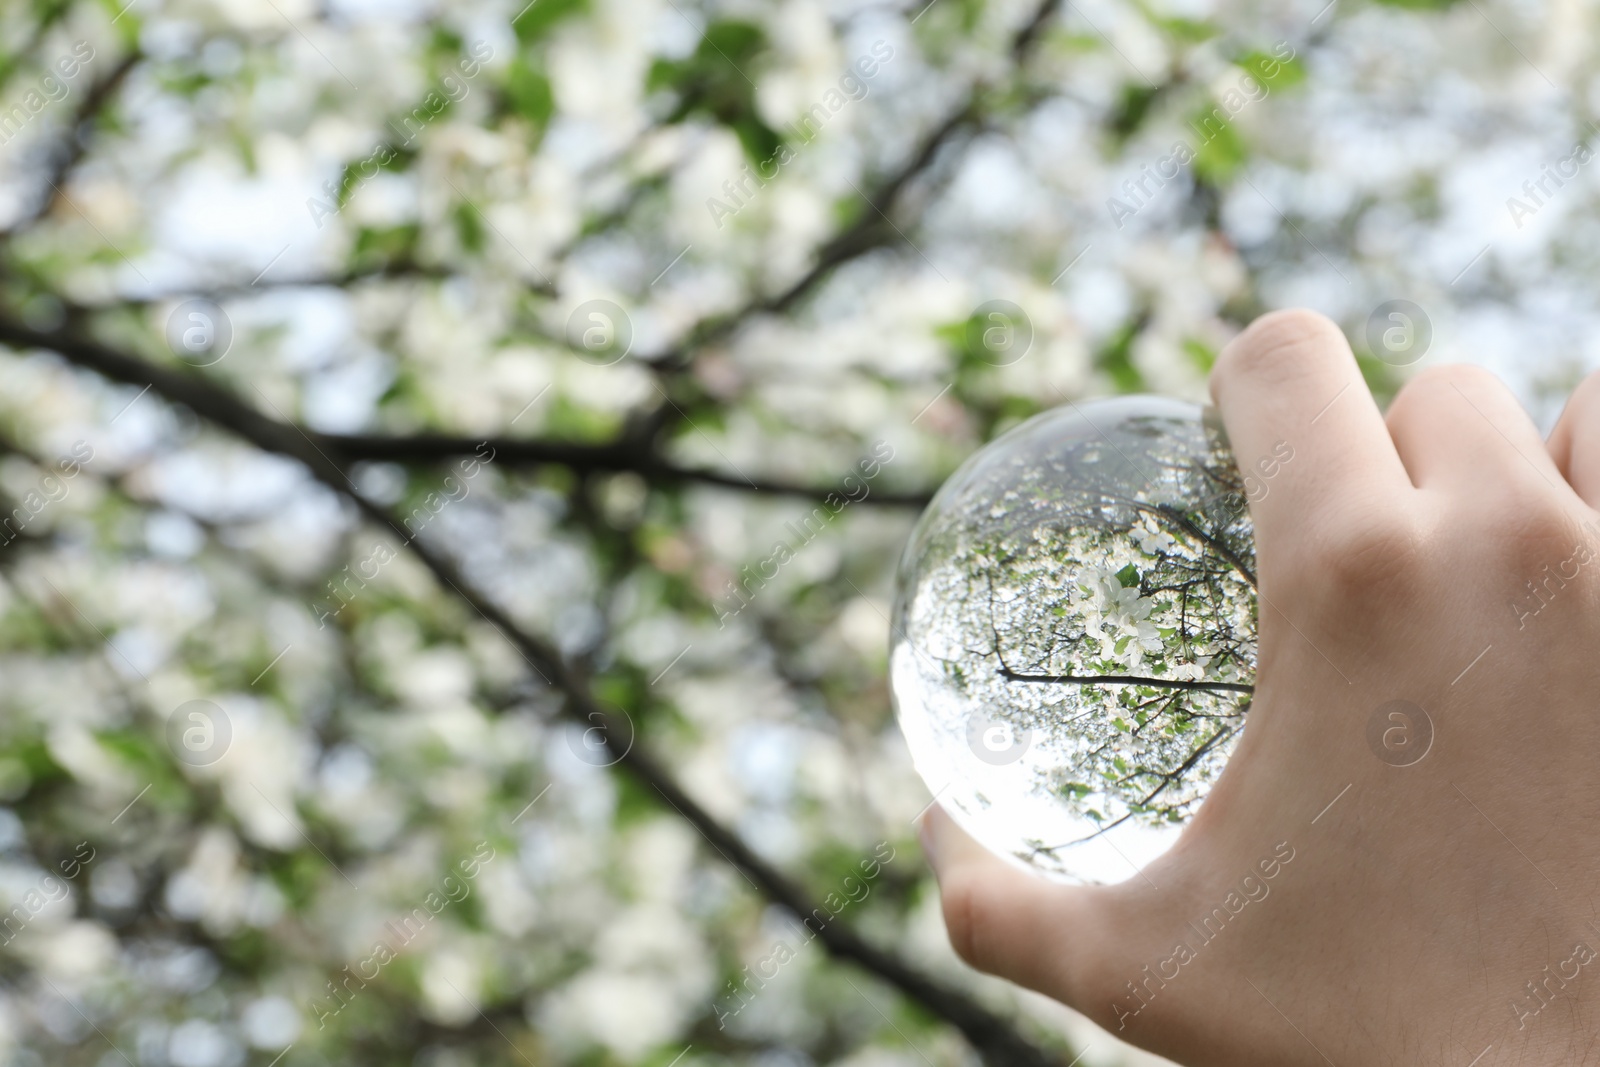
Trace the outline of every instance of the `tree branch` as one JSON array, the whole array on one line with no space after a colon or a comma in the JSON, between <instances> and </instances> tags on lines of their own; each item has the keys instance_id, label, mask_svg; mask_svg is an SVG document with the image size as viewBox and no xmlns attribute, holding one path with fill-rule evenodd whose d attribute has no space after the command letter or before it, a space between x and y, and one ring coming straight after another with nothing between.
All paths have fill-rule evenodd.
<instances>
[{"instance_id":1,"label":"tree branch","mask_svg":"<svg viewBox=\"0 0 1600 1067\"><path fill-rule=\"evenodd\" d=\"M65 133L54 149L45 177L46 187L39 190L37 204L0 232L0 240L5 240L31 227L46 215L59 197L64 195L61 188L88 150L87 126L97 118L133 68L144 56L137 50L129 53L103 78L93 84L76 110Z\"/></svg>"},{"instance_id":2,"label":"tree branch","mask_svg":"<svg viewBox=\"0 0 1600 1067\"><path fill-rule=\"evenodd\" d=\"M631 471L656 482L705 484L759 494L821 500L842 491L832 486L810 486L769 479L752 479L708 469L675 465L663 459L641 441L630 439L595 445L521 438L474 438L435 434L400 436L323 434L265 416L227 390L199 376L138 360L78 334L39 331L0 317L0 343L49 349L115 380L152 388L204 417L253 440L274 441L270 450L294 456L315 455L348 489L342 464L361 461L433 463L475 454L485 445L495 450L495 462L510 467L563 466L580 473ZM931 499L931 490L876 491L857 501L920 508Z\"/></svg>"},{"instance_id":3,"label":"tree branch","mask_svg":"<svg viewBox=\"0 0 1600 1067\"><path fill-rule=\"evenodd\" d=\"M871 250L886 245L898 236L886 220L902 193L935 159L941 147L976 120L975 100L969 99L925 137L910 158L866 196L866 206L852 223L839 232L818 250L811 268L787 288L771 296L754 296L739 308L723 316L701 321L680 341L652 362L665 371L686 369L697 350L726 337L756 315L785 312L816 288L835 268ZM1056 0L1047 0L1046 6L1052 6Z\"/></svg>"},{"instance_id":4,"label":"tree branch","mask_svg":"<svg viewBox=\"0 0 1600 1067\"><path fill-rule=\"evenodd\" d=\"M72 310L82 312L100 312L126 308L139 308L163 301L197 297L219 301L259 293L264 290L302 288L346 288L364 281L377 279L388 280L418 279L435 281L450 278L460 272L448 266L421 264L409 259L397 259L374 265L350 269L336 274L312 275L282 278L262 277L254 281L225 282L205 288L187 287L98 302L71 304Z\"/></svg>"},{"instance_id":5,"label":"tree branch","mask_svg":"<svg viewBox=\"0 0 1600 1067\"><path fill-rule=\"evenodd\" d=\"M430 463L473 454L485 446L494 450L495 462L510 467L564 466L578 473L632 471L650 481L670 483L698 483L760 494L823 500L842 491L832 486L811 486L771 479L751 478L704 468L678 466L663 459L642 441L627 438L599 445L509 437L473 438L428 433L404 436L310 434L326 451L350 461L385 461L403 463ZM932 497L931 490L873 491L860 502L873 501L888 506L924 507Z\"/></svg>"},{"instance_id":6,"label":"tree branch","mask_svg":"<svg viewBox=\"0 0 1600 1067\"><path fill-rule=\"evenodd\" d=\"M1130 675L1095 675L1023 674L1003 666L998 673L1009 681L1082 685L1103 684L1129 684L1176 690L1230 692L1253 694L1253 685L1238 683L1197 681Z\"/></svg>"},{"instance_id":7,"label":"tree branch","mask_svg":"<svg viewBox=\"0 0 1600 1067\"><path fill-rule=\"evenodd\" d=\"M982 103L987 87L981 81L971 86L961 105L955 108L924 137L910 157L865 196L866 206L854 221L831 238L816 254L812 267L786 289L769 297L756 296L728 315L701 322L656 362L664 369L681 369L689 364L695 351L727 336L755 315L787 311L817 287L835 268L873 249L884 245L901 236L889 219L906 189L933 164L941 150L959 134L981 123L984 111ZM1010 50L1013 61L1020 67L1036 47L1044 28L1063 0L1041 0L1026 23L1013 35Z\"/></svg>"},{"instance_id":8,"label":"tree branch","mask_svg":"<svg viewBox=\"0 0 1600 1067\"><path fill-rule=\"evenodd\" d=\"M415 538L395 515L359 492L332 458L311 437L295 427L266 417L228 392L194 375L153 365L89 338L61 331L45 333L0 318L0 342L23 348L44 348L114 381L149 388L264 450L297 460L322 484L352 501L366 519L393 532L431 573L502 634L546 684L563 695L563 711L571 720L602 736L614 759L700 831L709 844L767 897L803 919L817 907L800 886L761 858L738 836L701 808L635 740L632 720L601 707L584 675L552 644L522 627L501 607L469 583L451 558ZM868 943L847 927L829 922L816 935L833 957L862 966L961 1031L992 1067L1054 1067L1057 1058L1020 1036L1011 1024L966 995L929 979L894 955Z\"/></svg>"}]
</instances>

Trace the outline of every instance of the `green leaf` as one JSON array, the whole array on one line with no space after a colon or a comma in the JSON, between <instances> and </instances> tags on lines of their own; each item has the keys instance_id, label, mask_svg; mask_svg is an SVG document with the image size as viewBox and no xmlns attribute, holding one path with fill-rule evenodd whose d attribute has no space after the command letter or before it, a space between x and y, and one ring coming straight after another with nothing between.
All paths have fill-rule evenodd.
<instances>
[{"instance_id":1,"label":"green leaf","mask_svg":"<svg viewBox=\"0 0 1600 1067\"><path fill-rule=\"evenodd\" d=\"M781 137L762 120L755 105L754 74L755 62L768 45L759 25L726 18L708 25L694 54L682 60L658 60L651 68L645 84L648 91L670 90L679 96L679 105L667 120L676 123L692 114L708 115L734 132L749 157L758 164L771 158L781 143Z\"/></svg>"},{"instance_id":2,"label":"green leaf","mask_svg":"<svg viewBox=\"0 0 1600 1067\"><path fill-rule=\"evenodd\" d=\"M1171 15L1152 9L1152 5L1146 0L1133 0L1134 5L1147 21L1158 27L1174 40L1180 43L1191 44L1201 43L1214 37L1220 32L1219 28L1210 22Z\"/></svg>"},{"instance_id":3,"label":"green leaf","mask_svg":"<svg viewBox=\"0 0 1600 1067\"><path fill-rule=\"evenodd\" d=\"M1183 350L1192 360L1199 371L1208 374L1214 366L1217 355L1217 351L1203 341L1193 338L1186 338L1182 343Z\"/></svg>"},{"instance_id":4,"label":"green leaf","mask_svg":"<svg viewBox=\"0 0 1600 1067\"><path fill-rule=\"evenodd\" d=\"M1272 91L1279 91L1301 84L1306 78L1305 66L1297 56L1283 59L1271 54L1257 50L1246 53L1233 61Z\"/></svg>"},{"instance_id":5,"label":"green leaf","mask_svg":"<svg viewBox=\"0 0 1600 1067\"><path fill-rule=\"evenodd\" d=\"M1116 578L1124 589L1137 587L1142 577L1133 563L1129 563L1116 574Z\"/></svg>"},{"instance_id":6,"label":"green leaf","mask_svg":"<svg viewBox=\"0 0 1600 1067\"><path fill-rule=\"evenodd\" d=\"M449 65L455 63L465 47L465 43L460 34L450 27L442 26L433 26L426 48L428 54L432 60Z\"/></svg>"},{"instance_id":7,"label":"green leaf","mask_svg":"<svg viewBox=\"0 0 1600 1067\"><path fill-rule=\"evenodd\" d=\"M1376 399L1381 403L1391 400L1397 392L1401 383L1400 374L1394 367L1364 352L1357 352L1358 366L1366 383Z\"/></svg>"},{"instance_id":8,"label":"green leaf","mask_svg":"<svg viewBox=\"0 0 1600 1067\"><path fill-rule=\"evenodd\" d=\"M457 229L463 248L470 252L481 253L485 243L485 229L476 209L470 204L464 202L456 205L454 213Z\"/></svg>"},{"instance_id":9,"label":"green leaf","mask_svg":"<svg viewBox=\"0 0 1600 1067\"><path fill-rule=\"evenodd\" d=\"M70 780L71 776L52 756L45 742L35 737L23 741L10 743L0 750L23 764L34 787Z\"/></svg>"},{"instance_id":10,"label":"green leaf","mask_svg":"<svg viewBox=\"0 0 1600 1067\"><path fill-rule=\"evenodd\" d=\"M260 861L267 869L269 876L288 902L291 908L298 912L309 906L314 900L328 870L317 858L304 850L286 854L270 853L263 855Z\"/></svg>"},{"instance_id":11,"label":"green leaf","mask_svg":"<svg viewBox=\"0 0 1600 1067\"><path fill-rule=\"evenodd\" d=\"M1119 141L1125 141L1141 127L1162 90L1158 87L1129 84L1123 87L1118 104L1110 117L1109 127Z\"/></svg>"},{"instance_id":12,"label":"green leaf","mask_svg":"<svg viewBox=\"0 0 1600 1067\"><path fill-rule=\"evenodd\" d=\"M548 79L543 72L533 67L522 55L513 62L508 72L505 88L507 98L515 112L527 119L542 132L554 110L553 93Z\"/></svg>"},{"instance_id":13,"label":"green leaf","mask_svg":"<svg viewBox=\"0 0 1600 1067\"><path fill-rule=\"evenodd\" d=\"M1193 166L1198 177L1213 185L1224 186L1248 158L1248 149L1231 121L1218 121L1216 116L1222 109L1212 108L1201 112L1191 124L1191 129L1200 132L1204 139L1200 142Z\"/></svg>"},{"instance_id":14,"label":"green leaf","mask_svg":"<svg viewBox=\"0 0 1600 1067\"><path fill-rule=\"evenodd\" d=\"M513 29L521 45L531 44L546 36L557 23L573 15L587 11L590 6L589 0L536 0L513 21Z\"/></svg>"},{"instance_id":15,"label":"green leaf","mask_svg":"<svg viewBox=\"0 0 1600 1067\"><path fill-rule=\"evenodd\" d=\"M1179 42L1192 44L1204 42L1216 36L1220 30L1210 22L1179 17L1160 17L1155 20L1157 25L1171 37Z\"/></svg>"},{"instance_id":16,"label":"green leaf","mask_svg":"<svg viewBox=\"0 0 1600 1067\"><path fill-rule=\"evenodd\" d=\"M976 311L966 319L956 323L943 324L935 328L935 335L951 344L956 351L958 373L979 372L997 366L997 352L1001 361L1005 359L1006 346L1032 329L1032 324L1026 320L1026 315L1017 316L1008 311L990 309L982 312ZM1011 413L1027 418L1038 409L1034 406L1025 405Z\"/></svg>"},{"instance_id":17,"label":"green leaf","mask_svg":"<svg viewBox=\"0 0 1600 1067\"><path fill-rule=\"evenodd\" d=\"M971 319L938 325L933 330L934 336L948 343L959 350L964 350L966 333Z\"/></svg>"},{"instance_id":18,"label":"green leaf","mask_svg":"<svg viewBox=\"0 0 1600 1067\"><path fill-rule=\"evenodd\" d=\"M383 228L375 227L363 227L358 231L351 257L358 261L369 259L387 262L408 259L413 255L420 231L418 226L413 223L399 226Z\"/></svg>"},{"instance_id":19,"label":"green leaf","mask_svg":"<svg viewBox=\"0 0 1600 1067\"><path fill-rule=\"evenodd\" d=\"M1143 391L1146 387L1143 375L1131 361L1132 344L1143 324L1141 315L1129 323L1107 342L1105 346L1095 354L1095 367L1110 377L1118 392L1134 393Z\"/></svg>"}]
</instances>

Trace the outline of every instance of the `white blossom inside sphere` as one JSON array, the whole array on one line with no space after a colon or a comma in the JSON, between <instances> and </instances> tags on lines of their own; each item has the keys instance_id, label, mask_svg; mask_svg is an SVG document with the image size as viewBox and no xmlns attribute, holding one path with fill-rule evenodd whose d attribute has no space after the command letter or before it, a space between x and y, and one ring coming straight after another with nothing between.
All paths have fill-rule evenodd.
<instances>
[{"instance_id":1,"label":"white blossom inside sphere","mask_svg":"<svg viewBox=\"0 0 1600 1067\"><path fill-rule=\"evenodd\" d=\"M912 535L900 565L889 668L897 713L916 766L934 796L969 833L1000 854L1066 882L1112 882L1126 879L1169 847L1220 772L1244 725L1256 658L1255 557L1242 480L1216 420L1194 405L1151 397L1128 397L1054 409L1028 421L973 455L940 490Z\"/></svg>"}]
</instances>

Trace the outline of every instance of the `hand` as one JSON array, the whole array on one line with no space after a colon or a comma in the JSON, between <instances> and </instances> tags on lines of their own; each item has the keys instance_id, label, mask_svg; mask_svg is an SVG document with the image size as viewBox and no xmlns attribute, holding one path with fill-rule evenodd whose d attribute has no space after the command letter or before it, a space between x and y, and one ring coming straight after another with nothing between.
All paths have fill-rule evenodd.
<instances>
[{"instance_id":1,"label":"hand","mask_svg":"<svg viewBox=\"0 0 1600 1067\"><path fill-rule=\"evenodd\" d=\"M1275 476L1272 492L1253 502L1260 586L1258 685L1236 753L1176 845L1139 876L1109 888L1053 885L987 853L935 808L923 824L953 946L968 963L1060 999L1125 1040L1190 1065L1438 1065L1456 1067L1589 1062L1600 1033L1600 677L1600 374L1574 394L1547 446L1512 395L1490 373L1463 365L1426 369L1403 389L1385 419L1376 407L1340 330L1317 314L1290 310L1261 317L1219 356L1211 389L1241 461L1289 442L1296 458Z\"/></svg>"}]
</instances>

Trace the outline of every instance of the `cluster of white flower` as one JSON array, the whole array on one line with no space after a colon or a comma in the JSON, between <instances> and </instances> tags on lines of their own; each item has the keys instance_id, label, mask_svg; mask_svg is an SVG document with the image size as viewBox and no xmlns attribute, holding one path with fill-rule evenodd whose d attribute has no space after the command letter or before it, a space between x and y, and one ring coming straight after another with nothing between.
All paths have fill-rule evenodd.
<instances>
[{"instance_id":1,"label":"cluster of white flower","mask_svg":"<svg viewBox=\"0 0 1600 1067\"><path fill-rule=\"evenodd\" d=\"M1149 617L1158 605L1153 597L1141 596L1137 584L1124 588L1117 573L1105 567L1090 568L1084 587L1088 594L1083 604L1085 634L1099 643L1102 656L1107 659L1119 659L1133 670L1142 666L1145 654L1159 652L1163 647L1160 629Z\"/></svg>"}]
</instances>

